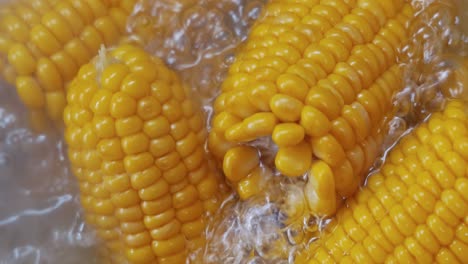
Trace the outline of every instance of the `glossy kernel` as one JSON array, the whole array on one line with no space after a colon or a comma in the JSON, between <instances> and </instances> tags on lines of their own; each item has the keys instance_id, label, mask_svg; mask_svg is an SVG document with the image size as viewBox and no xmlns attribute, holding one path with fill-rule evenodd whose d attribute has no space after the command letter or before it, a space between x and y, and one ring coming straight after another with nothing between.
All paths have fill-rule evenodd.
<instances>
[{"instance_id":1,"label":"glossy kernel","mask_svg":"<svg viewBox=\"0 0 468 264\"><path fill-rule=\"evenodd\" d=\"M336 205L335 184L333 173L329 165L322 161L317 161L312 163L307 184L305 190L309 208L314 212L314 214L326 216L334 214L336 209Z\"/></svg>"},{"instance_id":2,"label":"glossy kernel","mask_svg":"<svg viewBox=\"0 0 468 264\"><path fill-rule=\"evenodd\" d=\"M289 147L284 147L279 149L276 156L275 160L275 164L278 170L285 175L291 177L295 177L302 176L310 167L312 160L312 151L310 145L305 142L302 142L297 145Z\"/></svg>"},{"instance_id":3,"label":"glossy kernel","mask_svg":"<svg viewBox=\"0 0 468 264\"><path fill-rule=\"evenodd\" d=\"M272 111L281 121L286 122L294 122L300 119L301 113L303 106L302 102L292 97L285 95L281 94L277 94L273 96L270 102L270 107Z\"/></svg>"},{"instance_id":4,"label":"glossy kernel","mask_svg":"<svg viewBox=\"0 0 468 264\"><path fill-rule=\"evenodd\" d=\"M342 163L346 156L344 150L336 139L336 138L329 134L322 137L315 139L313 139L311 144L314 155L327 163L332 166L336 166Z\"/></svg>"},{"instance_id":5,"label":"glossy kernel","mask_svg":"<svg viewBox=\"0 0 468 264\"><path fill-rule=\"evenodd\" d=\"M9 49L8 53L8 57L9 63L10 63L14 66L16 71L21 75L27 75L31 74L35 71L36 67L36 60L29 50L23 45L21 44L16 44Z\"/></svg>"},{"instance_id":6,"label":"glossy kernel","mask_svg":"<svg viewBox=\"0 0 468 264\"><path fill-rule=\"evenodd\" d=\"M228 151L224 157L223 164L223 170L227 178L231 181L236 182L247 176L255 167L259 165L259 159L258 152L256 149L249 147L238 147L232 149Z\"/></svg>"},{"instance_id":7,"label":"glossy kernel","mask_svg":"<svg viewBox=\"0 0 468 264\"><path fill-rule=\"evenodd\" d=\"M110 112L113 117L118 118L124 118L132 115L136 112L137 104L135 100L128 95L127 95L122 92L118 92L113 95L111 102L110 111Z\"/></svg>"},{"instance_id":8,"label":"glossy kernel","mask_svg":"<svg viewBox=\"0 0 468 264\"><path fill-rule=\"evenodd\" d=\"M331 126L330 122L327 116L326 116L321 112L317 109L311 106L307 105L303 107L301 114L300 123L304 129L306 134L310 136L317 137L323 136L330 130Z\"/></svg>"},{"instance_id":9,"label":"glossy kernel","mask_svg":"<svg viewBox=\"0 0 468 264\"><path fill-rule=\"evenodd\" d=\"M273 141L280 147L284 147L293 146L298 144L303 141L305 134L304 128L296 123L285 123L275 126L273 131L272 136Z\"/></svg>"}]
</instances>

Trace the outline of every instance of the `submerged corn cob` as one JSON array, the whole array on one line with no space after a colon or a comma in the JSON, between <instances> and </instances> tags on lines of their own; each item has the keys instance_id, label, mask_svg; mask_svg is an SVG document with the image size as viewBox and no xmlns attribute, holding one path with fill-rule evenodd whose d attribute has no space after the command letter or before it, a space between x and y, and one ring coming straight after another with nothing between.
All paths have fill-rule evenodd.
<instances>
[{"instance_id":1,"label":"submerged corn cob","mask_svg":"<svg viewBox=\"0 0 468 264\"><path fill-rule=\"evenodd\" d=\"M175 73L166 68L162 61L148 55L141 49L131 45L123 45L105 54L100 54L96 61L82 67L76 79L71 83L67 97L68 103L64 113L66 128L66 140L69 146L69 156L74 172L80 183L82 205L86 210L89 222L96 226L100 237L107 241L110 249L117 251L124 250L127 259L132 263L153 263L168 264L185 263L188 254L201 249L205 242L204 229L207 215L216 212L220 201L218 179L207 158L204 148L206 134L202 113L191 98L189 89L180 82Z\"/></svg>"},{"instance_id":2,"label":"submerged corn cob","mask_svg":"<svg viewBox=\"0 0 468 264\"><path fill-rule=\"evenodd\" d=\"M443 112L437 113L407 136L403 138L391 152L380 172L370 177L368 185L349 201L349 207L343 209L338 212L334 223L329 226L324 238L312 245L308 251L312 258L308 263L468 263L468 107L461 102L451 101ZM305 258L299 258L297 263L306 263Z\"/></svg>"},{"instance_id":3,"label":"submerged corn cob","mask_svg":"<svg viewBox=\"0 0 468 264\"><path fill-rule=\"evenodd\" d=\"M125 30L126 20L133 7L135 0L123 0L119 1L101 0L22 0L3 6L0 11L0 70L7 81L16 85L17 92L21 100L31 111L31 119L34 127L41 127L47 119L58 121L62 119L62 113L66 103L66 85L75 76L79 69L83 65L96 55L101 45L114 45Z\"/></svg>"},{"instance_id":4,"label":"submerged corn cob","mask_svg":"<svg viewBox=\"0 0 468 264\"><path fill-rule=\"evenodd\" d=\"M277 0L267 4L264 17L252 30L246 45L230 68L229 74L222 87L222 92L215 102L215 113L209 138L209 148L222 163L225 176L236 185L240 181L256 190L238 187L241 197L247 197L258 189L258 185L245 183L249 177L258 182L257 177L249 176L259 163L259 157L257 149L243 144L269 135L279 148L276 154L275 166L282 174L292 177L302 176L312 169L312 179L321 173L327 175L309 185L312 189L306 191L326 195L311 204L312 210L319 214L330 214L334 212L336 196L335 192L325 192L331 185L339 196L349 196L355 191L378 154L388 118L392 113L392 96L402 88L401 72L396 63L398 50L407 37L407 28L413 13L411 6L402 0L340 0L320 1L316 0L288 1ZM314 160L325 162L315 166L311 164Z\"/></svg>"}]
</instances>

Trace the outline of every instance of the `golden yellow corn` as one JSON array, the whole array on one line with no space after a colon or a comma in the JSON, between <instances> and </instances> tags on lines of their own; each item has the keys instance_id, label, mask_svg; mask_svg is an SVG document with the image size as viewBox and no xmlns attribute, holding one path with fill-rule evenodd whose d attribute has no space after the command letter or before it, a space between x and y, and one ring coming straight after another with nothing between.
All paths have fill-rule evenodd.
<instances>
[{"instance_id":1,"label":"golden yellow corn","mask_svg":"<svg viewBox=\"0 0 468 264\"><path fill-rule=\"evenodd\" d=\"M368 0L340 0L320 1L316 0L288 1L276 0L266 5L263 18L253 27L247 43L234 62L222 87L222 92L214 104L215 112L209 137L209 148L222 164L226 177L235 185L255 168L254 163L259 161L258 153L244 144L263 137L270 137L278 147L274 164L281 174L291 177L306 175L312 167L319 174L331 174L315 182L314 191L322 192L321 188L327 189L333 178L337 195L346 197L354 193L378 154L388 120L392 113L392 96L402 88L402 73L396 63L399 49L407 37L407 27L413 15L412 7L401 0L372 1ZM318 208L328 208L334 205L317 204L316 213L324 214ZM330 201L335 201L334 194Z\"/></svg>"},{"instance_id":2,"label":"golden yellow corn","mask_svg":"<svg viewBox=\"0 0 468 264\"><path fill-rule=\"evenodd\" d=\"M62 113L66 103L66 85L75 76L79 69L83 65L96 55L101 45L113 45L125 30L127 16L131 11L135 0L123 0L119 1L101 0L21 0L2 7L0 11L0 70L7 81L15 85L20 99L31 111L31 119L34 126L40 126L40 120L50 119L55 121L62 120Z\"/></svg>"},{"instance_id":3,"label":"golden yellow corn","mask_svg":"<svg viewBox=\"0 0 468 264\"><path fill-rule=\"evenodd\" d=\"M369 178L368 185L348 202L348 207L338 211L335 222L329 226L323 239L313 244L306 254L297 259L297 263L451 263L468 263L468 107L459 101L453 101L448 103L444 111L432 115L429 120L418 127L410 134L402 139L389 154L385 163L379 172ZM312 260L306 261L309 256Z\"/></svg>"},{"instance_id":4,"label":"golden yellow corn","mask_svg":"<svg viewBox=\"0 0 468 264\"><path fill-rule=\"evenodd\" d=\"M218 177L208 161L204 148L206 133L203 114L190 96L190 89L183 85L174 72L168 69L161 60L150 56L137 46L122 45L108 53L102 54L92 63L82 67L76 79L71 83L67 97L68 104L64 112L66 128L66 138L69 148L69 156L74 172L80 183L81 201L91 223L97 228L99 236L106 241L109 248L115 251L123 250L130 263L153 263L168 264L185 263L187 257L201 250L205 243L204 231L208 214L213 214L217 209L221 200Z\"/></svg>"}]
</instances>

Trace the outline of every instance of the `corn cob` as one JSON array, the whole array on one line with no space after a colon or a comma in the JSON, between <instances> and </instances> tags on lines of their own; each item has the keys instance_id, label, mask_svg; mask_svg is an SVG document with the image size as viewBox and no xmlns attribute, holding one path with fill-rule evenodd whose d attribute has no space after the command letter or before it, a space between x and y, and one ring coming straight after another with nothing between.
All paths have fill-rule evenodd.
<instances>
[{"instance_id":1,"label":"corn cob","mask_svg":"<svg viewBox=\"0 0 468 264\"><path fill-rule=\"evenodd\" d=\"M335 221L329 226L323 239L313 244L305 255L298 259L296 263L459 263L468 263L468 134L468 107L459 101L451 101L442 112L433 114L430 119L401 140L389 154L385 163L378 173L371 176L366 187L348 202L348 207L338 211ZM305 261L307 253L311 254L313 260Z\"/></svg>"},{"instance_id":2,"label":"corn cob","mask_svg":"<svg viewBox=\"0 0 468 264\"><path fill-rule=\"evenodd\" d=\"M100 235L112 248L123 249L128 260L132 263L185 263L188 253L201 249L204 244L205 213L212 214L217 210L220 199L220 193L217 176L205 156L204 144L206 137L202 112L197 108L189 94L189 89L180 82L175 73L166 68L162 61L148 55L140 48L130 45L122 45L106 54L101 54L95 62L82 67L76 79L71 83L67 97L68 104L64 112L66 128L66 140L69 146L69 157L76 176L80 183L82 205L87 212L89 221L96 226Z\"/></svg>"},{"instance_id":3,"label":"corn cob","mask_svg":"<svg viewBox=\"0 0 468 264\"><path fill-rule=\"evenodd\" d=\"M317 182L316 191L329 186L333 179L337 195L333 193L328 204L317 203L311 208L319 214L333 213L335 205L335 196L349 196L355 191L378 154L388 118L392 113L392 96L402 88L401 71L396 64L398 50L407 37L407 27L413 15L412 7L401 0L372 1L368 0L340 0L320 1L316 0L278 1L267 4L263 19L253 27L247 43L229 70L229 74L222 86L222 92L213 105L215 112L209 137L209 148L221 163L227 179L235 185L243 178L243 184L258 190L258 185L244 183L246 179L258 165L260 158L257 150L244 144L262 137L271 137L279 148L275 158L275 167L284 175L294 177L305 175L311 168L313 160L324 161L331 171L332 177ZM246 188L240 188L250 193L239 195L245 198L256 192ZM321 212L319 208L332 208Z\"/></svg>"},{"instance_id":4,"label":"corn cob","mask_svg":"<svg viewBox=\"0 0 468 264\"><path fill-rule=\"evenodd\" d=\"M49 119L56 121L62 120L62 113L66 103L66 86L69 81L74 78L80 67L96 55L101 45L113 45L125 30L126 20L133 7L135 0L112 1L108 0L21 0L2 7L0 11L2 18L0 22L0 70L7 81L16 85L17 92L21 100L31 111L31 119L33 126L39 129Z\"/></svg>"}]
</instances>

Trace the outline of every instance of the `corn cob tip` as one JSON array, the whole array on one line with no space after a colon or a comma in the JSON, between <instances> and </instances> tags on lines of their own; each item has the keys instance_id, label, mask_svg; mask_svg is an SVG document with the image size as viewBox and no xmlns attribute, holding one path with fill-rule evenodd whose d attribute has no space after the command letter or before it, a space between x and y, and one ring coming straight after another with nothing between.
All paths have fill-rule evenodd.
<instances>
[{"instance_id":1,"label":"corn cob tip","mask_svg":"<svg viewBox=\"0 0 468 264\"><path fill-rule=\"evenodd\" d=\"M205 244L205 227L211 216L218 210L222 197L221 189L217 174L212 168L204 149L205 135L203 123L203 114L190 94L189 88L182 83L174 72L167 68L161 60L151 56L138 46L125 44L113 49L101 49L99 54L92 62L80 68L77 78L72 81L67 96L68 103L64 112L66 130L65 137L69 147L69 159L80 185L82 205L105 245L114 254L123 253L127 260L133 263L184 263L189 258L198 259Z\"/></svg>"},{"instance_id":2,"label":"corn cob tip","mask_svg":"<svg viewBox=\"0 0 468 264\"><path fill-rule=\"evenodd\" d=\"M398 65L399 51L408 37L408 28L414 12L411 6L403 1L383 1L376 3L353 1L310 1L293 3L272 2L265 6L262 18L253 26L247 42L230 68L229 73L222 86L222 92L213 105L215 112L207 146L222 164L226 179L235 185L244 179L254 167L259 165L258 157L263 155L256 149L249 150L253 155L241 154L240 150L253 148L252 142L269 136L278 149L274 159L274 167L280 174L294 178L309 177L308 182L303 188L308 212L317 215L333 215L342 198L352 195L362 183L365 174L381 151L380 147L389 117L393 115L392 106L393 95L403 88L401 69Z\"/></svg>"}]
</instances>

